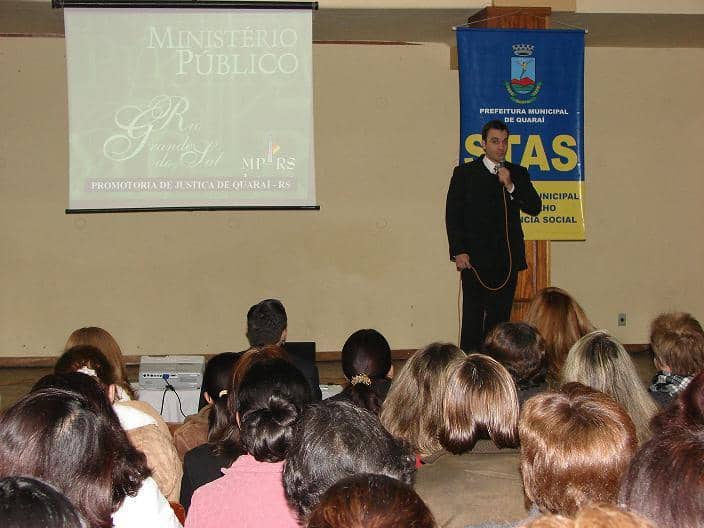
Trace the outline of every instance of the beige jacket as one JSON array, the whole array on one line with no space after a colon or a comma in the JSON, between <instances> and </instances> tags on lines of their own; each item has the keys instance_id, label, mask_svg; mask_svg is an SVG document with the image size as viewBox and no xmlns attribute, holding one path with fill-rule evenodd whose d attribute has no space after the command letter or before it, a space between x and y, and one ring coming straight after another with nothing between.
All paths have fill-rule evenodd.
<instances>
[{"instance_id":1,"label":"beige jacket","mask_svg":"<svg viewBox=\"0 0 704 528\"><path fill-rule=\"evenodd\" d=\"M180 488L183 469L168 428L164 422L162 427L151 413L145 412L141 409L144 402L131 400L115 403L114 408L127 435L132 444L146 456L147 464L152 471L152 475L162 493L168 501L178 502L180 494Z\"/></svg>"},{"instance_id":2,"label":"beige jacket","mask_svg":"<svg viewBox=\"0 0 704 528\"><path fill-rule=\"evenodd\" d=\"M208 436L208 421L212 406L213 405L209 404L202 408L198 414L188 416L182 425L175 430L173 436L175 447L182 462L186 452L194 448L207 442Z\"/></svg>"}]
</instances>

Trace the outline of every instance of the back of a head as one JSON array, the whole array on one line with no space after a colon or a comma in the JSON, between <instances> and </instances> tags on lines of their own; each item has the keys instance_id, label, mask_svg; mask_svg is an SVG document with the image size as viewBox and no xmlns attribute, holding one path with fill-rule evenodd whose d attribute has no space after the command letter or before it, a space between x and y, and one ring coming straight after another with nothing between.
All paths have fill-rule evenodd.
<instances>
[{"instance_id":1,"label":"back of a head","mask_svg":"<svg viewBox=\"0 0 704 528\"><path fill-rule=\"evenodd\" d=\"M380 418L385 427L395 436L409 443L418 454L429 455L441 448L438 438L442 420L443 406L443 399L450 373L454 367L466 357L463 351L454 345L447 343L432 343L413 354L395 376L391 387L382 407Z\"/></svg>"},{"instance_id":2,"label":"back of a head","mask_svg":"<svg viewBox=\"0 0 704 528\"><path fill-rule=\"evenodd\" d=\"M34 391L21 399L0 416L0 476L25 475L43 479L57 487L69 498L91 526L108 527L112 525L111 515L127 494L134 494L139 488L143 479L150 474L143 454L131 446L118 422L97 412L94 406L79 394L61 389L47 388Z\"/></svg>"},{"instance_id":3,"label":"back of a head","mask_svg":"<svg viewBox=\"0 0 704 528\"><path fill-rule=\"evenodd\" d=\"M637 445L636 429L626 412L609 396L577 383L568 383L558 392L541 393L525 402L519 421L519 433L521 445L521 469L526 497L538 506L541 511L573 516L582 506L593 503L615 504L620 479L625 472Z\"/></svg>"},{"instance_id":4,"label":"back of a head","mask_svg":"<svg viewBox=\"0 0 704 528\"><path fill-rule=\"evenodd\" d=\"M523 528L654 528L653 524L645 518L635 513L631 512L608 505L595 505L581 509L573 519L560 515L546 514L526 524Z\"/></svg>"},{"instance_id":5,"label":"back of a head","mask_svg":"<svg viewBox=\"0 0 704 528\"><path fill-rule=\"evenodd\" d=\"M278 344L282 337L284 331L287 327L287 315L283 304L278 299L266 299L252 306L249 310L247 316L247 337L251 346L258 347L269 345Z\"/></svg>"},{"instance_id":6,"label":"back of a head","mask_svg":"<svg viewBox=\"0 0 704 528\"><path fill-rule=\"evenodd\" d=\"M4 528L89 528L87 523L66 496L53 486L33 478L17 476L0 479L0 525Z\"/></svg>"},{"instance_id":7,"label":"back of a head","mask_svg":"<svg viewBox=\"0 0 704 528\"><path fill-rule=\"evenodd\" d=\"M362 474L340 480L326 491L308 519L307 528L434 528L436 524L431 512L411 486L388 476L372 474Z\"/></svg>"},{"instance_id":8,"label":"back of a head","mask_svg":"<svg viewBox=\"0 0 704 528\"><path fill-rule=\"evenodd\" d=\"M349 397L350 401L378 415L385 394L379 394L381 388L388 387L387 375L390 371L392 366L391 350L388 342L382 334L373 329L363 329L355 332L349 337L343 346L341 358L343 372L349 383L344 390Z\"/></svg>"},{"instance_id":9,"label":"back of a head","mask_svg":"<svg viewBox=\"0 0 704 528\"><path fill-rule=\"evenodd\" d=\"M654 354L657 368L661 370L667 370L673 374L684 376L693 376L704 369L704 331L699 323L691 314L680 312L673 312L660 315L651 323L650 340L651 347Z\"/></svg>"},{"instance_id":10,"label":"back of a head","mask_svg":"<svg viewBox=\"0 0 704 528\"><path fill-rule=\"evenodd\" d=\"M224 390L229 390L234 369L241 354L233 352L225 352L216 355L210 358L206 365L203 376L203 390L208 393L211 398L215 398Z\"/></svg>"},{"instance_id":11,"label":"back of a head","mask_svg":"<svg viewBox=\"0 0 704 528\"><path fill-rule=\"evenodd\" d=\"M619 501L628 508L650 519L658 528L698 528L704 525L704 445L704 429L700 428L691 429L678 427L671 427L666 430L656 432L654 436L640 448L634 457L621 485Z\"/></svg>"},{"instance_id":12,"label":"back of a head","mask_svg":"<svg viewBox=\"0 0 704 528\"><path fill-rule=\"evenodd\" d=\"M577 301L564 290L556 287L548 287L539 291L531 301L528 308L525 322L536 328L544 340L546 351L546 362L548 378L554 383L558 378L569 349L582 336L594 330L584 311Z\"/></svg>"},{"instance_id":13,"label":"back of a head","mask_svg":"<svg viewBox=\"0 0 704 528\"><path fill-rule=\"evenodd\" d=\"M209 425L208 442L213 453L226 458L231 462L241 454L243 450L240 437L240 429L236 424L237 402L237 391L242 380L253 365L265 361L273 359L283 359L287 357L283 348L275 345L268 345L263 347L251 349L241 354L234 367L227 390L220 390L217 395L211 395L214 403L209 419Z\"/></svg>"},{"instance_id":14,"label":"back of a head","mask_svg":"<svg viewBox=\"0 0 704 528\"><path fill-rule=\"evenodd\" d=\"M312 401L312 394L309 385L301 372L287 361L280 359L271 359L254 364L246 373L237 390L237 411L240 421L240 439L245 450L258 461L277 462L285 459L291 442L293 428L301 413L304 405Z\"/></svg>"},{"instance_id":15,"label":"back of a head","mask_svg":"<svg viewBox=\"0 0 704 528\"><path fill-rule=\"evenodd\" d=\"M583 336L570 350L564 365L561 378L563 383L578 382L611 396L629 415L635 424L640 442L650 437L650 422L659 409L645 388L628 353L620 342L603 330L598 330Z\"/></svg>"},{"instance_id":16,"label":"back of a head","mask_svg":"<svg viewBox=\"0 0 704 528\"><path fill-rule=\"evenodd\" d=\"M518 426L519 405L514 382L507 370L494 359L482 354L471 354L452 370L445 394L443 408L443 421L439 436L440 444L451 453L460 454L471 450L479 439L488 438L499 448L518 446Z\"/></svg>"},{"instance_id":17,"label":"back of a head","mask_svg":"<svg viewBox=\"0 0 704 528\"><path fill-rule=\"evenodd\" d=\"M350 403L337 401L325 401L307 406L300 419L296 424L284 471L284 486L289 502L303 520L319 501L322 494L340 479L362 473L382 474L398 479L408 484L412 483L414 471L414 459L407 447L389 434L374 415Z\"/></svg>"},{"instance_id":18,"label":"back of a head","mask_svg":"<svg viewBox=\"0 0 704 528\"><path fill-rule=\"evenodd\" d=\"M54 367L54 374L66 374L72 372L81 372L95 378L104 388L117 383L117 376L110 363L102 352L96 347L89 345L77 345L66 350L58 359Z\"/></svg>"},{"instance_id":19,"label":"back of a head","mask_svg":"<svg viewBox=\"0 0 704 528\"><path fill-rule=\"evenodd\" d=\"M105 389L95 377L81 372L75 372L71 371L64 374L51 374L44 376L38 380L32 388L30 392L51 388L75 392L85 398L90 405L99 413L118 423L119 422Z\"/></svg>"},{"instance_id":20,"label":"back of a head","mask_svg":"<svg viewBox=\"0 0 704 528\"><path fill-rule=\"evenodd\" d=\"M98 327L85 327L76 330L70 335L64 348L65 351L75 346L86 345L92 346L98 349L105 357L111 366L115 379L114 383L119 385L126 390L130 397L134 397L134 393L129 385L124 358L120 346L111 334L102 328Z\"/></svg>"},{"instance_id":21,"label":"back of a head","mask_svg":"<svg viewBox=\"0 0 704 528\"><path fill-rule=\"evenodd\" d=\"M504 322L494 327L487 336L482 347L482 353L494 358L506 368L520 389L538 385L544 381L545 373L545 345L541 336L537 330L529 324L520 322Z\"/></svg>"}]
</instances>

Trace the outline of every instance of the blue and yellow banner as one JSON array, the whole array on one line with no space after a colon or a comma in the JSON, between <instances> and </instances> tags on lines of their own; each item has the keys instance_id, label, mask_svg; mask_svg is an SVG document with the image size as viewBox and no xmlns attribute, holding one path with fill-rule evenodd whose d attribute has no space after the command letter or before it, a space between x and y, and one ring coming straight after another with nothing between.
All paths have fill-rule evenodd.
<instances>
[{"instance_id":1,"label":"blue and yellow banner","mask_svg":"<svg viewBox=\"0 0 704 528\"><path fill-rule=\"evenodd\" d=\"M503 120L510 129L508 160L526 167L543 203L543 209L538 217L521 216L526 240L585 240L583 209L584 190L583 107L584 32L568 30L526 30L457 28L460 89L461 136L460 162L471 162L484 153L481 144L481 129L486 122L495 119Z\"/></svg>"}]
</instances>

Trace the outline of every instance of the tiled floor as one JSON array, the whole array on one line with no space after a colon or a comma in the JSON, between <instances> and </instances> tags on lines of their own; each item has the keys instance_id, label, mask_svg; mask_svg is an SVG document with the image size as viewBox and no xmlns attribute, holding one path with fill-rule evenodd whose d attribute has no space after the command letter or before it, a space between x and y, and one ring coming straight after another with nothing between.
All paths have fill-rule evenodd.
<instances>
[{"instance_id":1,"label":"tiled floor","mask_svg":"<svg viewBox=\"0 0 704 528\"><path fill-rule=\"evenodd\" d=\"M11 405L30 390L34 383L43 376L52 372L51 368L31 368L0 368L0 410ZM344 384L344 377L339 362L318 362L321 383L328 384ZM645 383L649 383L654 373L652 361L648 353L639 353L631 355L641 378ZM128 366L128 378L136 381L138 374L138 366ZM403 366L404 360L394 361L394 368L396 372Z\"/></svg>"}]
</instances>

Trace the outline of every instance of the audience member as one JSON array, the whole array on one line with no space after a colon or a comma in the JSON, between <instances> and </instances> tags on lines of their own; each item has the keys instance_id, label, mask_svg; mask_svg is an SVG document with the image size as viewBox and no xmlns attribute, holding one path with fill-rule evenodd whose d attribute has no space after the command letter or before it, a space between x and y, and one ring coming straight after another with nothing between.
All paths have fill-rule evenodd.
<instances>
[{"instance_id":1,"label":"audience member","mask_svg":"<svg viewBox=\"0 0 704 528\"><path fill-rule=\"evenodd\" d=\"M304 410L301 419L294 427L293 437L284 471L284 486L287 498L299 515L300 521L304 522L312 509L319 503L322 496L331 486L341 479L363 473L381 474L398 479L407 484L412 484L414 472L414 460L409 448L389 434L382 426L377 417L367 411L347 402L324 401L310 406Z\"/></svg>"},{"instance_id":2,"label":"audience member","mask_svg":"<svg viewBox=\"0 0 704 528\"><path fill-rule=\"evenodd\" d=\"M683 390L695 375L704 369L704 331L698 321L691 314L679 312L661 314L652 322L650 336L650 344L654 357L655 367L658 371L652 381L649 389L658 403L665 405L671 401L679 392Z\"/></svg>"},{"instance_id":3,"label":"audience member","mask_svg":"<svg viewBox=\"0 0 704 528\"><path fill-rule=\"evenodd\" d=\"M292 439L292 431L305 405L312 400L310 388L301 372L285 360L275 359L253 364L247 371L237 389L237 420L240 426L240 441L246 453L236 459L230 468L223 470L224 476L197 489L194 493L186 521L186 527L191 528L226 526L235 519L238 526L261 527L289 527L294 528L298 526L296 514L291 510L285 498L282 483L282 472Z\"/></svg>"},{"instance_id":4,"label":"audience member","mask_svg":"<svg viewBox=\"0 0 704 528\"><path fill-rule=\"evenodd\" d=\"M388 392L393 374L393 369L390 346L382 334L373 329L363 329L355 332L349 337L343 346L341 355L342 369L347 380L347 384L341 393L332 397L332 400L349 402L364 408L376 415L380 414L381 406Z\"/></svg>"},{"instance_id":5,"label":"audience member","mask_svg":"<svg viewBox=\"0 0 704 528\"><path fill-rule=\"evenodd\" d=\"M187 417L182 425L175 430L173 434L174 443L178 453L182 460L186 452L207 442L211 423L214 419L210 419L213 403L221 396L227 396L235 366L241 354L232 352L224 352L210 358L205 367L201 391L203 403L198 413Z\"/></svg>"},{"instance_id":6,"label":"audience member","mask_svg":"<svg viewBox=\"0 0 704 528\"><path fill-rule=\"evenodd\" d=\"M433 528L437 526L431 512L416 493L412 487L396 479L383 475L361 474L340 480L323 494L320 502L312 511L307 524L307 528Z\"/></svg>"},{"instance_id":7,"label":"audience member","mask_svg":"<svg viewBox=\"0 0 704 528\"><path fill-rule=\"evenodd\" d=\"M116 397L117 401L135 399L135 394L128 380L124 358L120 346L111 334L107 331L99 327L85 327L76 330L70 334L64 348L64 352L76 346L88 345L96 348L103 354L110 364L115 379L115 383L117 390Z\"/></svg>"},{"instance_id":8,"label":"audience member","mask_svg":"<svg viewBox=\"0 0 704 528\"><path fill-rule=\"evenodd\" d=\"M629 414L636 428L639 442L643 442L650 437L650 421L657 412L658 407L644 386L628 353L621 343L604 331L599 330L590 333L581 338L569 351L562 373L562 383L578 382L609 395Z\"/></svg>"},{"instance_id":9,"label":"audience member","mask_svg":"<svg viewBox=\"0 0 704 528\"><path fill-rule=\"evenodd\" d=\"M595 329L580 305L565 291L556 287L548 287L539 291L530 302L526 316L525 322L536 328L544 340L546 352L547 382L553 389L559 386L560 373L569 350L581 337Z\"/></svg>"},{"instance_id":10,"label":"audience member","mask_svg":"<svg viewBox=\"0 0 704 528\"><path fill-rule=\"evenodd\" d=\"M514 380L518 390L518 398L520 404L537 393L546 390L545 377L545 345L542 338L535 328L526 323L518 322L504 322L493 328L486 337L482 347L482 353L494 358L506 368Z\"/></svg>"},{"instance_id":11,"label":"audience member","mask_svg":"<svg viewBox=\"0 0 704 528\"><path fill-rule=\"evenodd\" d=\"M656 528L648 520L635 513L626 511L609 505L596 505L586 507L578 512L574 518L570 518L560 515L549 514L541 516L523 526L526 528Z\"/></svg>"},{"instance_id":12,"label":"audience member","mask_svg":"<svg viewBox=\"0 0 704 528\"><path fill-rule=\"evenodd\" d=\"M526 498L542 513L553 513L571 517L581 508L592 503L616 504L619 484L637 447L635 426L629 416L611 397L578 383L568 383L558 392L542 393L528 400L524 405L519 421L519 433L521 444L521 470Z\"/></svg>"},{"instance_id":13,"label":"audience member","mask_svg":"<svg viewBox=\"0 0 704 528\"><path fill-rule=\"evenodd\" d=\"M667 408L653 420L653 436L636 454L622 483L619 498L625 506L647 517L661 528L694 528L704 525L704 466L701 462L704 458L704 372L697 375Z\"/></svg>"},{"instance_id":14,"label":"audience member","mask_svg":"<svg viewBox=\"0 0 704 528\"><path fill-rule=\"evenodd\" d=\"M169 528L181 527L170 506L151 477L144 455L130 444L114 413L102 414L95 409L102 408L110 410L106 403L90 402L83 395L62 389L46 388L30 393L0 415L0 478L15 475L22 475L43 479L63 492L92 528L130 528L144 526ZM102 392L93 391L101 398L106 398Z\"/></svg>"},{"instance_id":15,"label":"audience member","mask_svg":"<svg viewBox=\"0 0 704 528\"><path fill-rule=\"evenodd\" d=\"M514 381L506 369L494 359L480 354L472 354L452 369L444 397L442 421L439 438L441 445L446 449L427 459L416 475L416 490L431 510L440 526L457 528L490 520L502 521L522 519L526 514L518 465L518 426L519 407Z\"/></svg>"},{"instance_id":16,"label":"audience member","mask_svg":"<svg viewBox=\"0 0 704 528\"><path fill-rule=\"evenodd\" d=\"M89 528L86 522L73 505L62 493L53 486L42 481L26 477L17 476L0 479L0 525L4 528Z\"/></svg>"},{"instance_id":17,"label":"audience member","mask_svg":"<svg viewBox=\"0 0 704 528\"><path fill-rule=\"evenodd\" d=\"M134 401L115 401L117 392L115 373L106 358L97 348L87 345L80 345L68 349L57 361L54 370L56 374L66 374L72 372L81 372L95 378L108 396L109 401L113 402L113 408L131 443L146 456L148 465L161 491L168 500L178 501L182 472L182 466L168 429L165 432L151 414L144 413L141 407L133 406Z\"/></svg>"},{"instance_id":18,"label":"audience member","mask_svg":"<svg viewBox=\"0 0 704 528\"><path fill-rule=\"evenodd\" d=\"M278 299L265 299L252 306L247 313L247 337L251 348L260 348L274 345L284 348L288 334L287 315L283 304ZM322 393L320 389L319 373L316 364L306 358L293 354L287 354L287 359L303 373L311 388L314 399L318 401L322 399Z\"/></svg>"},{"instance_id":19,"label":"audience member","mask_svg":"<svg viewBox=\"0 0 704 528\"><path fill-rule=\"evenodd\" d=\"M209 421L207 443L194 448L187 452L184 457L183 474L180 502L188 512L193 493L198 488L221 477L223 468L229 468L245 451L240 439L240 428L237 422L237 392L242 379L252 366L263 361L274 359L286 359L286 352L280 346L266 346L260 349L253 348L241 354L228 383L228 389L221 389L213 400Z\"/></svg>"},{"instance_id":20,"label":"audience member","mask_svg":"<svg viewBox=\"0 0 704 528\"><path fill-rule=\"evenodd\" d=\"M413 354L406 362L395 377L381 411L380 416L381 422L392 435L408 443L419 457L431 456L442 449L439 439L443 410L443 399L450 371L466 357L463 351L450 343L432 343Z\"/></svg>"}]
</instances>

